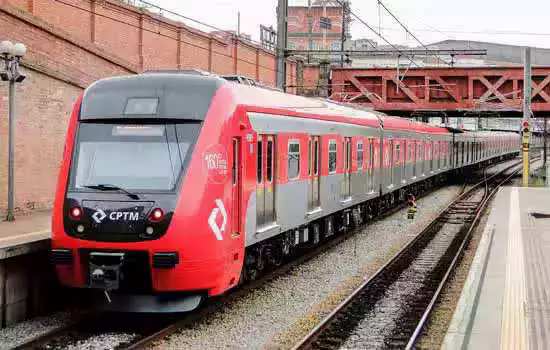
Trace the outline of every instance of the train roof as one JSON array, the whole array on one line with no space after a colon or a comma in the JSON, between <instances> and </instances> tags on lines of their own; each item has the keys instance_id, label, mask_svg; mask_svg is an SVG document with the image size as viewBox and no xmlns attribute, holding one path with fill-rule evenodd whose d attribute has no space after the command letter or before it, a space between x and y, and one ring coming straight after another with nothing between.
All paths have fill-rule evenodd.
<instances>
[{"instance_id":1,"label":"train roof","mask_svg":"<svg viewBox=\"0 0 550 350\"><path fill-rule=\"evenodd\" d=\"M171 72L153 72L136 75L108 78L100 80L88 87L84 93L80 119L117 118L128 116L128 109L144 108L147 113L131 114L133 118L157 116L158 117L204 120L211 102L218 90L223 87L229 89L235 106L242 106L249 110L306 118L335 121L378 128L382 125L384 129L410 131L425 133L435 133L448 134L449 130L424 123L412 121L402 118L389 116L375 111L352 107L325 99L309 98L257 87L229 82L214 75L177 73ZM130 107L130 101L136 102Z\"/></svg>"}]
</instances>

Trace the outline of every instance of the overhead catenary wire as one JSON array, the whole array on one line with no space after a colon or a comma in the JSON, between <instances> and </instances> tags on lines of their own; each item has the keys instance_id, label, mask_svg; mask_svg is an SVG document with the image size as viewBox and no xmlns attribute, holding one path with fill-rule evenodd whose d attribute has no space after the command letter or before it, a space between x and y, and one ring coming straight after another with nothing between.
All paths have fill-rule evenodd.
<instances>
[{"instance_id":1,"label":"overhead catenary wire","mask_svg":"<svg viewBox=\"0 0 550 350\"><path fill-rule=\"evenodd\" d=\"M137 2L156 8L160 13L167 13L181 18L201 25L214 30L232 35L235 35L235 33L229 30L225 30L215 26L193 18L188 16L183 15L174 11L163 8L157 5L144 0L137 0ZM255 44L261 46L261 42L246 38L244 40ZM241 37L238 32L236 36Z\"/></svg>"},{"instance_id":2,"label":"overhead catenary wire","mask_svg":"<svg viewBox=\"0 0 550 350\"><path fill-rule=\"evenodd\" d=\"M428 50L428 48L415 34L411 32L405 24L400 20L397 17L381 0L378 0L378 4L384 9L409 35L423 47ZM439 56L437 55L433 55L434 57L448 65L452 65L452 63L446 61Z\"/></svg>"},{"instance_id":3,"label":"overhead catenary wire","mask_svg":"<svg viewBox=\"0 0 550 350\"><path fill-rule=\"evenodd\" d=\"M375 30L372 26L365 21L353 11L349 8L349 13L365 26L384 41L387 44L391 47L396 51L402 53L398 48L387 39L379 32ZM413 64L417 67L419 67L419 65L410 56L405 54L404 56ZM340 0L333 0L336 1L340 6L344 6L342 1Z\"/></svg>"},{"instance_id":4,"label":"overhead catenary wire","mask_svg":"<svg viewBox=\"0 0 550 350\"><path fill-rule=\"evenodd\" d=\"M118 23L126 25L130 27L143 30L143 31L152 33L162 37L168 38L175 41L179 41L184 44L206 51L211 51L208 47L201 46L189 41L181 40L172 36L164 34L159 31L150 30L144 27L137 25L100 13L91 11L91 10L66 2L62 0L52 0L64 5L70 7L89 13L93 13L96 17L97 16L111 20ZM218 55L230 58L235 60L235 57L231 55L221 52L212 50L212 53ZM262 68L276 73L276 68L265 66L258 63L259 68ZM257 63L252 61L236 57L237 61L244 62L252 65L256 65Z\"/></svg>"}]
</instances>

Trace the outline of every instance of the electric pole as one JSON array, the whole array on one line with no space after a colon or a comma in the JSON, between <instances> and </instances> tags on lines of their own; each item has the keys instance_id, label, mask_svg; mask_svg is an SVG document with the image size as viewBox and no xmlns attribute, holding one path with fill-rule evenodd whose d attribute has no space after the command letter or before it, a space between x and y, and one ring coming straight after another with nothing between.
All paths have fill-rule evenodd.
<instances>
[{"instance_id":1,"label":"electric pole","mask_svg":"<svg viewBox=\"0 0 550 350\"><path fill-rule=\"evenodd\" d=\"M523 101L522 140L523 168L522 182L524 187L528 187L529 181L529 146L531 127L530 123L531 111L531 93L532 95L531 86L531 51L529 47L526 47L524 53L524 86Z\"/></svg>"},{"instance_id":2,"label":"electric pole","mask_svg":"<svg viewBox=\"0 0 550 350\"><path fill-rule=\"evenodd\" d=\"M342 4L342 14L341 35L341 43L340 47L342 54L341 52L340 58L341 62L340 63L341 67L344 67L344 53L343 55L344 49L344 43L346 39L346 12L347 2L344 1Z\"/></svg>"},{"instance_id":3,"label":"electric pole","mask_svg":"<svg viewBox=\"0 0 550 350\"><path fill-rule=\"evenodd\" d=\"M287 22L288 4L288 0L278 0L277 15L277 26L278 24L277 33L277 47L276 51L277 57L277 66L276 85L277 87L286 91L286 62L285 51L287 47Z\"/></svg>"}]
</instances>

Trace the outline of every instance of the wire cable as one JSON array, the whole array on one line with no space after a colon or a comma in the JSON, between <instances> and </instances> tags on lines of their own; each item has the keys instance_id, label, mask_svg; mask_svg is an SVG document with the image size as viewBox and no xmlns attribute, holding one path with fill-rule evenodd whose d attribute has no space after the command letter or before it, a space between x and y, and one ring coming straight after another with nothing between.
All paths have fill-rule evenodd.
<instances>
[{"instance_id":1,"label":"wire cable","mask_svg":"<svg viewBox=\"0 0 550 350\"><path fill-rule=\"evenodd\" d=\"M378 0L378 4L388 12L388 13L402 28L414 39L423 47L428 50L428 47L413 33L407 28L407 26L398 19L381 0ZM452 65L451 63L446 61L439 56L437 55L432 55L435 57L439 60L450 66Z\"/></svg>"},{"instance_id":2,"label":"wire cable","mask_svg":"<svg viewBox=\"0 0 550 350\"><path fill-rule=\"evenodd\" d=\"M142 0L136 0L137 2L156 8L159 12L162 17L162 11L178 17L191 21L211 29L221 32L229 34L233 36L239 36L242 40L248 41L257 45L261 46L261 42L256 41L251 39L246 39L241 37L235 33L229 30L225 30L215 26L193 18L183 15L174 11L169 10L161 7L155 4Z\"/></svg>"},{"instance_id":3,"label":"wire cable","mask_svg":"<svg viewBox=\"0 0 550 350\"><path fill-rule=\"evenodd\" d=\"M365 26L379 37L387 44L395 50L401 54L403 54L404 53L400 50L388 40L380 33L375 30L374 28L361 18L353 11L349 8L349 13ZM405 54L404 56L413 64L417 67L419 67L419 65L410 56ZM333 0L335 1L342 6L344 6L342 1L340 0Z\"/></svg>"}]
</instances>

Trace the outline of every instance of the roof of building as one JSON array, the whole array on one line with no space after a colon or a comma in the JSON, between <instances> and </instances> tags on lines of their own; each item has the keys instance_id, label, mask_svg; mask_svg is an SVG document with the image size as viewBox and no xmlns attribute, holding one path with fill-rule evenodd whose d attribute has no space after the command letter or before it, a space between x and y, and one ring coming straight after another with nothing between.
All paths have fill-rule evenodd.
<instances>
[{"instance_id":1,"label":"roof of building","mask_svg":"<svg viewBox=\"0 0 550 350\"><path fill-rule=\"evenodd\" d=\"M523 64L523 60L524 46L479 41L463 40L446 40L426 45L431 48L446 49L487 49L487 56L483 57L488 61L492 61L504 63L519 64ZM550 62L550 49L546 48L531 48L532 62L535 65L548 65Z\"/></svg>"}]
</instances>

